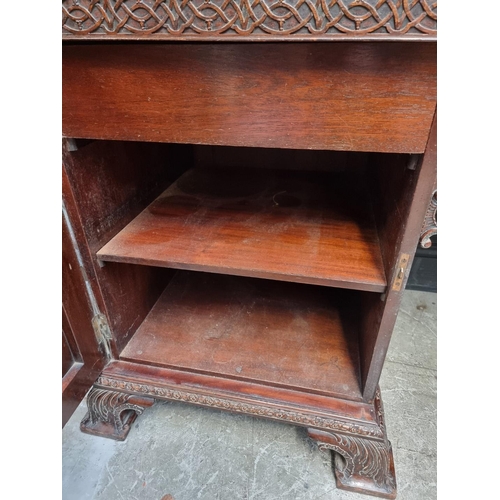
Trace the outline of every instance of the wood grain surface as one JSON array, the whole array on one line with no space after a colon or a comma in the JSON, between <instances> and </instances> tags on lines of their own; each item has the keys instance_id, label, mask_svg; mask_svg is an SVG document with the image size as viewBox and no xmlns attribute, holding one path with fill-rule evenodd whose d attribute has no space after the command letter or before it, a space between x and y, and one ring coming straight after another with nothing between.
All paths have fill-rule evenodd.
<instances>
[{"instance_id":1,"label":"wood grain surface","mask_svg":"<svg viewBox=\"0 0 500 500\"><path fill-rule=\"evenodd\" d=\"M63 135L67 137L283 148L420 153L424 151L436 101L436 44L374 43L348 43L258 44L168 44L79 44L63 46Z\"/></svg>"},{"instance_id":2,"label":"wood grain surface","mask_svg":"<svg viewBox=\"0 0 500 500\"><path fill-rule=\"evenodd\" d=\"M194 169L185 173L156 200L97 253L98 258L108 261L204 271L373 291L384 291L386 282L377 233L368 198L357 176L346 173L293 172L250 169Z\"/></svg>"},{"instance_id":3,"label":"wood grain surface","mask_svg":"<svg viewBox=\"0 0 500 500\"><path fill-rule=\"evenodd\" d=\"M218 374L232 378L254 380L277 386L303 388L318 393L339 394L350 399L360 398L358 351L356 322L352 314L358 292L263 280L183 271L179 271L121 354L121 359L145 364L175 368L196 372Z\"/></svg>"}]
</instances>

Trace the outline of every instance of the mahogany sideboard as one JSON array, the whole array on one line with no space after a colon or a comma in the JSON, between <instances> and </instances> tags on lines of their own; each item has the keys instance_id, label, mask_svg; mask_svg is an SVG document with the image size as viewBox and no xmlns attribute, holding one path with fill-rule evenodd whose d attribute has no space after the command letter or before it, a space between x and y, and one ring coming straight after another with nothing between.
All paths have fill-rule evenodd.
<instances>
[{"instance_id":1,"label":"mahogany sideboard","mask_svg":"<svg viewBox=\"0 0 500 500\"><path fill-rule=\"evenodd\" d=\"M419 239L425 247L436 230L436 3L429 0L334 0L330 2L302 0L63 0L63 425L87 392L88 412L81 424L82 431L123 441L134 419L157 400L175 400L304 426L320 448L334 452L337 487L387 498L396 498L395 470L378 385L401 298Z\"/></svg>"}]
</instances>

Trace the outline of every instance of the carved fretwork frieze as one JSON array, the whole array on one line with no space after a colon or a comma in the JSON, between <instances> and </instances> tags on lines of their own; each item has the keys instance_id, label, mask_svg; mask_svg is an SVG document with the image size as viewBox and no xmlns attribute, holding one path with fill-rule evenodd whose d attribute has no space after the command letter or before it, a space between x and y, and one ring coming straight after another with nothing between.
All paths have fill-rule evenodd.
<instances>
[{"instance_id":1,"label":"carved fretwork frieze","mask_svg":"<svg viewBox=\"0 0 500 500\"><path fill-rule=\"evenodd\" d=\"M98 386L150 396L155 398L178 401L240 413L287 422L298 425L338 431L344 433L382 439L384 435L383 430L376 424L365 424L361 422L354 422L338 417L329 417L316 415L306 411L286 409L262 401L251 403L236 401L229 398L216 397L183 390L169 388L143 384L116 379L105 376L101 376L96 382Z\"/></svg>"},{"instance_id":2,"label":"carved fretwork frieze","mask_svg":"<svg viewBox=\"0 0 500 500\"><path fill-rule=\"evenodd\" d=\"M81 423L80 427L83 432L119 440L125 439L135 418L143 412L144 407L151 406L154 402L153 398L136 397L119 392L93 387L87 397L87 403L88 411Z\"/></svg>"},{"instance_id":3,"label":"carved fretwork frieze","mask_svg":"<svg viewBox=\"0 0 500 500\"><path fill-rule=\"evenodd\" d=\"M437 234L437 189L433 194L429 203L422 227L420 235L420 244L422 248L430 248L432 245L431 237Z\"/></svg>"},{"instance_id":4,"label":"carved fretwork frieze","mask_svg":"<svg viewBox=\"0 0 500 500\"><path fill-rule=\"evenodd\" d=\"M166 0L62 0L62 17L63 37L90 36L95 38L128 36L158 38L182 38L205 39L212 37L255 38L283 37L326 38L379 35L386 37L427 36L435 37L437 32L437 2L432 0Z\"/></svg>"}]
</instances>

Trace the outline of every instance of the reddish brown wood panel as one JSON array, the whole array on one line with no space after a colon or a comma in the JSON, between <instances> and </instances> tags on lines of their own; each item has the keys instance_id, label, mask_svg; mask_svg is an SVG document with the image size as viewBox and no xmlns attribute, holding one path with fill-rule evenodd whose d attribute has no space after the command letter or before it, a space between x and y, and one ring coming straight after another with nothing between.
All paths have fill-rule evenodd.
<instances>
[{"instance_id":1,"label":"reddish brown wood panel","mask_svg":"<svg viewBox=\"0 0 500 500\"><path fill-rule=\"evenodd\" d=\"M400 243L406 228L413 193L418 175L417 171L409 169L410 155L390 155L374 154L369 161L371 168L367 170L367 176L370 182L374 213L379 235L381 253L388 283L392 281L399 253ZM365 381L370 369L374 369L380 375L383 366L380 362L376 368L371 365L374 354L374 349L379 333L380 324L386 308L385 298L378 296L364 296L361 314L360 343L360 357L362 377Z\"/></svg>"},{"instance_id":2,"label":"reddish brown wood panel","mask_svg":"<svg viewBox=\"0 0 500 500\"><path fill-rule=\"evenodd\" d=\"M435 184L437 167L437 116L435 116L430 132L426 151L415 171L409 170L400 163L397 171L381 164L379 171L379 184L384 202L381 213L386 215L384 224L379 224L379 232L383 241L382 252L386 261L386 268L388 272L388 280L387 293L380 302L370 298L364 304L368 306L364 311L360 339L360 352L365 400L371 400L375 395L392 334L405 285L410 271L424 218ZM408 255L400 286L396 287L395 283L400 272L402 254ZM399 186L399 194L395 196L396 186Z\"/></svg>"},{"instance_id":3,"label":"reddish brown wood panel","mask_svg":"<svg viewBox=\"0 0 500 500\"><path fill-rule=\"evenodd\" d=\"M62 332L62 375L63 377L67 374L74 362L71 351L65 336L64 332Z\"/></svg>"},{"instance_id":4,"label":"reddish brown wood panel","mask_svg":"<svg viewBox=\"0 0 500 500\"><path fill-rule=\"evenodd\" d=\"M212 373L236 379L245 379L283 387L303 388L313 392L339 396L351 399L360 399L358 353L356 321L353 316L358 292L263 280L183 271L178 271L159 300L122 353L121 359L151 365L175 368L201 373Z\"/></svg>"},{"instance_id":5,"label":"reddish brown wood panel","mask_svg":"<svg viewBox=\"0 0 500 500\"><path fill-rule=\"evenodd\" d=\"M181 370L118 360L107 365L97 383L102 384L103 379L121 380L147 388L154 386L172 386L175 390L184 389L188 394L195 390L215 398L230 395L236 399L250 403L257 401L268 402L276 406L277 411L287 405L306 408L312 412L325 413L334 413L339 416L346 416L352 419L376 420L376 413L370 410L370 406L363 402L333 397L308 391L277 387L247 380L230 378L215 374L208 375ZM185 401L190 402L186 397Z\"/></svg>"},{"instance_id":6,"label":"reddish brown wood panel","mask_svg":"<svg viewBox=\"0 0 500 500\"><path fill-rule=\"evenodd\" d=\"M69 351L69 355L73 361L81 362L82 360L79 351L78 345L73 331L66 312L63 306L62 311L62 326L63 348L63 353L65 350Z\"/></svg>"},{"instance_id":7,"label":"reddish brown wood panel","mask_svg":"<svg viewBox=\"0 0 500 500\"><path fill-rule=\"evenodd\" d=\"M82 235L88 247L91 271L98 280L105 306L101 307L106 314L118 353L126 343L152 307L168 282L169 272L163 269L124 265L120 266L108 265L101 269L97 263L95 252L137 215L183 171L182 161L172 161L172 147L165 144L105 141L94 141L71 152L65 151L64 159L69 182L74 193L81 221Z\"/></svg>"},{"instance_id":8,"label":"reddish brown wood panel","mask_svg":"<svg viewBox=\"0 0 500 500\"><path fill-rule=\"evenodd\" d=\"M62 422L64 426L95 380L104 366L105 362L105 356L100 350L92 325L93 312L88 297L84 277L77 254L78 250L75 246L67 223L63 220L62 249L63 329L66 336L66 350L63 346L62 410ZM64 351L71 351L72 363L67 356L65 364ZM65 191L65 199L69 202L69 193Z\"/></svg>"},{"instance_id":9,"label":"reddish brown wood panel","mask_svg":"<svg viewBox=\"0 0 500 500\"><path fill-rule=\"evenodd\" d=\"M367 194L362 188L360 177L346 173L325 173L220 169L193 169L186 173L96 254L103 260L223 273L383 292L386 284L376 229Z\"/></svg>"},{"instance_id":10,"label":"reddish brown wood panel","mask_svg":"<svg viewBox=\"0 0 500 500\"><path fill-rule=\"evenodd\" d=\"M67 137L114 139L182 143L289 148L419 153L424 151L436 101L436 44L370 43L351 42L334 44L317 43L291 44L172 44L69 45L63 47L63 134Z\"/></svg>"}]
</instances>

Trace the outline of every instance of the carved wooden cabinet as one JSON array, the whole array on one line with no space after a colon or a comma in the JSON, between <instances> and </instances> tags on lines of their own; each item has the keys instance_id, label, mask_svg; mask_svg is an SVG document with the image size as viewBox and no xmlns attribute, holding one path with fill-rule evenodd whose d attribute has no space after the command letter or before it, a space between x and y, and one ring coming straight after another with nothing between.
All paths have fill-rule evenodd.
<instances>
[{"instance_id":1,"label":"carved wooden cabinet","mask_svg":"<svg viewBox=\"0 0 500 500\"><path fill-rule=\"evenodd\" d=\"M306 427L320 448L334 451L337 487L389 498L396 497L395 473L378 384L402 294L420 235L427 236L435 210L436 132L436 5L429 1L342 1L260 0L116 1L64 0L63 7L63 201L65 218L64 323L82 349L73 356L68 412L93 384L87 400L89 411L82 423L83 432L124 440L134 419L156 400L168 399L267 418Z\"/></svg>"}]
</instances>

